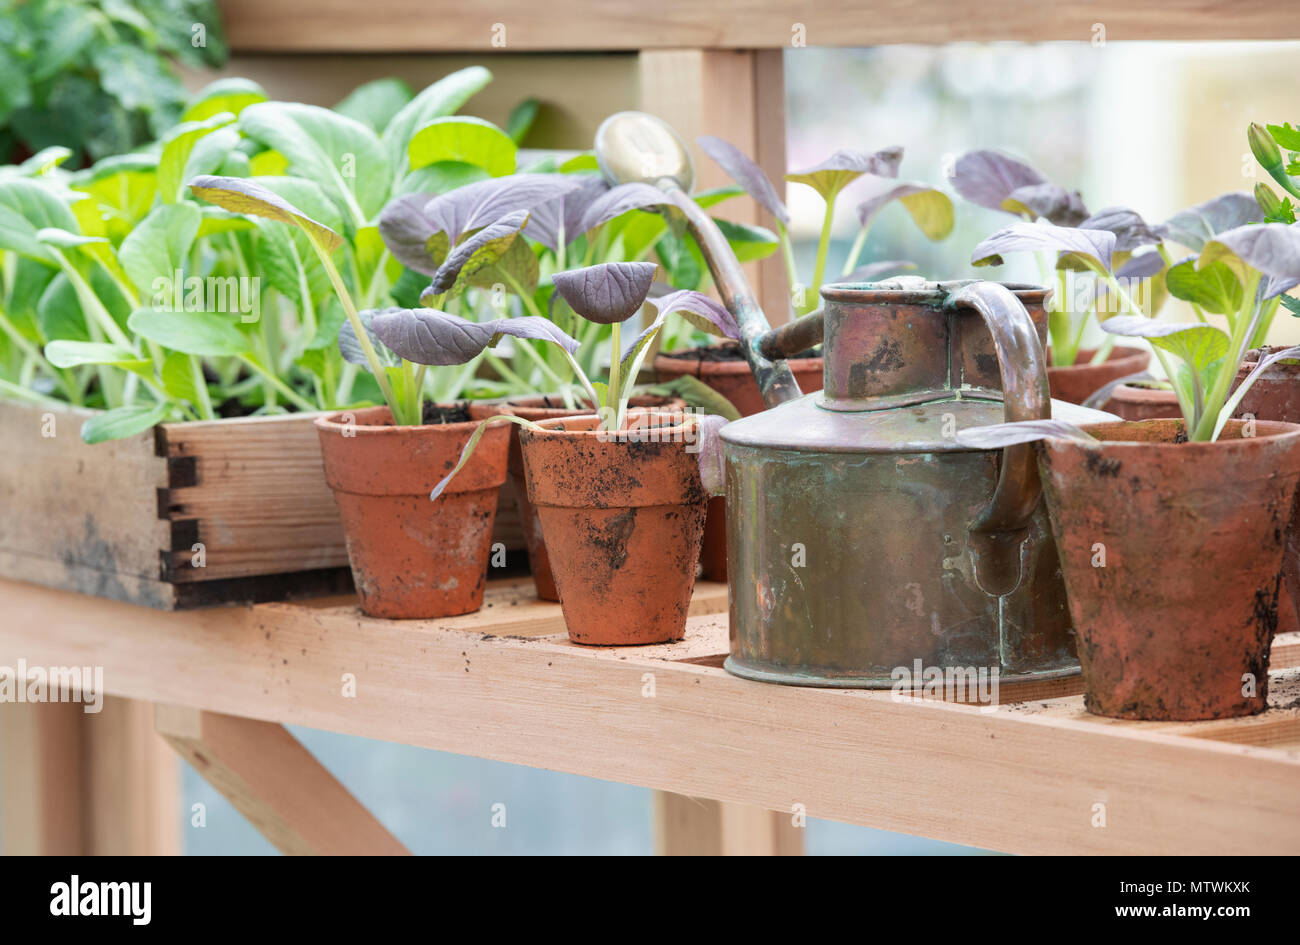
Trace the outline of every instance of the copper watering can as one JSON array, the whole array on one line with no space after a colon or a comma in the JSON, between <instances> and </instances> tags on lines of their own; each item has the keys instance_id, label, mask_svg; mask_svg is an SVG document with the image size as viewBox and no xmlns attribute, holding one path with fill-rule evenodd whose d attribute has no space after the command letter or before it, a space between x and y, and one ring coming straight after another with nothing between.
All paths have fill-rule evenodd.
<instances>
[{"instance_id":1,"label":"copper watering can","mask_svg":"<svg viewBox=\"0 0 1300 945\"><path fill-rule=\"evenodd\" d=\"M823 308L772 331L725 238L707 214L685 195L693 180L688 154L671 128L652 116L627 111L607 119L596 135L597 156L604 174L615 182L641 181L662 188L683 214L709 265L715 284L741 329L741 345L770 409L724 426L730 619L730 673L764 681L817 686L889 688L898 680L897 669L996 670L999 679L1046 678L1079 673L1057 553L1043 505L1032 445L982 452L957 445L956 430L1008 420L1056 418L1087 422L1112 416L1050 399L1044 352L1047 289L985 282L929 283L917 278L823 287ZM802 396L783 358L821 342L824 346L824 391Z\"/></svg>"}]
</instances>

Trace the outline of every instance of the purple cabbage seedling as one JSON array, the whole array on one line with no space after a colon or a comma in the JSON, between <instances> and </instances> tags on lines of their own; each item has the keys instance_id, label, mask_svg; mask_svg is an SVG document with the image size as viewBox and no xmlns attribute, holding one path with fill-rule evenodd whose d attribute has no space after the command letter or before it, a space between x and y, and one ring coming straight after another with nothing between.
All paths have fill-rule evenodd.
<instances>
[{"instance_id":1,"label":"purple cabbage seedling","mask_svg":"<svg viewBox=\"0 0 1300 945\"><path fill-rule=\"evenodd\" d=\"M904 149L895 146L874 153L840 150L816 166L786 174L786 180L811 186L826 202L811 285L802 291L788 231L790 214L763 170L740 150L715 136L700 136L697 144L763 207L774 216L791 287L795 290L795 311L801 315L816 308L825 273L836 201L846 186L861 179L869 186L869 195L857 208L860 227L842 272L842 278L857 281L868 280L889 271L916 267L906 262L882 262L859 268L858 263L870 227L877 214L892 201L901 203L926 238L936 241L946 238L954 227L952 200L940 190L924 184L896 180Z\"/></svg>"},{"instance_id":2,"label":"purple cabbage seedling","mask_svg":"<svg viewBox=\"0 0 1300 945\"><path fill-rule=\"evenodd\" d=\"M735 339L739 330L732 315L716 301L694 290L680 290L658 298L648 298L656 267L653 263L633 262L603 264L554 274L556 290L578 315L591 322L611 325L610 370L607 383L593 381L571 357L578 342L542 318L546 330L539 325L520 337L537 338L560 346L593 405L600 422L597 429L609 432L624 429L632 386L654 341L670 314L678 313L702 331ZM490 331L476 331L476 324L444 313L418 310L375 314L373 328L386 347L401 358L421 364L445 363L436 359L459 357L496 342ZM500 416L483 421L471 436L455 468L432 490L434 500L470 458L486 426L507 421L538 430L537 424L518 417ZM625 345L621 344L621 327L648 303L657 311L652 322ZM505 325L534 319L508 319Z\"/></svg>"}]
</instances>

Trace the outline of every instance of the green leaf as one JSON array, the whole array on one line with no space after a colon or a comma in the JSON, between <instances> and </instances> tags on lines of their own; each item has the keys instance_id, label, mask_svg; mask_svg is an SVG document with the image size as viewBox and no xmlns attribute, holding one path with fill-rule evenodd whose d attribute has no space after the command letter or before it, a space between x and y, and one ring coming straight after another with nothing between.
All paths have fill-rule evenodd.
<instances>
[{"instance_id":1,"label":"green leaf","mask_svg":"<svg viewBox=\"0 0 1300 945\"><path fill-rule=\"evenodd\" d=\"M737 408L724 396L694 376L688 374L679 377L670 382L655 385L647 389L647 393L667 397L678 396L689 405L730 420L739 420L741 416Z\"/></svg>"},{"instance_id":2,"label":"green leaf","mask_svg":"<svg viewBox=\"0 0 1300 945\"><path fill-rule=\"evenodd\" d=\"M128 347L116 344L62 340L50 341L44 351L45 357L57 368L74 368L86 365L110 365L152 377L152 362L141 358L137 352Z\"/></svg>"},{"instance_id":3,"label":"green leaf","mask_svg":"<svg viewBox=\"0 0 1300 945\"><path fill-rule=\"evenodd\" d=\"M308 233L329 252L344 244L343 238L331 228L310 217L275 192L251 179L206 177L196 178L190 182L190 189L199 197L233 212L263 217L301 228Z\"/></svg>"},{"instance_id":4,"label":"green leaf","mask_svg":"<svg viewBox=\"0 0 1300 945\"><path fill-rule=\"evenodd\" d=\"M540 104L538 99L530 97L520 102L509 114L506 124L506 131L517 146L522 143L533 125L539 112Z\"/></svg>"},{"instance_id":5,"label":"green leaf","mask_svg":"<svg viewBox=\"0 0 1300 945\"><path fill-rule=\"evenodd\" d=\"M388 155L393 172L393 180L401 179L408 171L407 147L416 130L436 118L452 115L471 97L491 81L492 74L484 67L474 66L453 73L427 87L391 118L383 130L382 143Z\"/></svg>"},{"instance_id":6,"label":"green leaf","mask_svg":"<svg viewBox=\"0 0 1300 945\"><path fill-rule=\"evenodd\" d=\"M762 227L741 224L719 219L714 219L720 229L741 263L765 258L778 248L778 239L774 233Z\"/></svg>"},{"instance_id":7,"label":"green leaf","mask_svg":"<svg viewBox=\"0 0 1300 945\"><path fill-rule=\"evenodd\" d=\"M176 103L180 98L183 91L163 60L155 54L143 48L127 44L114 45L97 45L92 47L91 60L98 72L100 85L119 102L126 111L154 111Z\"/></svg>"},{"instance_id":8,"label":"green leaf","mask_svg":"<svg viewBox=\"0 0 1300 945\"><path fill-rule=\"evenodd\" d=\"M317 106L277 102L250 105L239 117L239 126L245 134L284 155L294 173L316 182L356 224L362 225L377 214L388 198L393 175L388 157L375 132L359 122Z\"/></svg>"},{"instance_id":9,"label":"green leaf","mask_svg":"<svg viewBox=\"0 0 1300 945\"><path fill-rule=\"evenodd\" d=\"M170 284L186 266L191 249L199 231L202 215L198 207L186 202L161 205L156 208L127 235L118 250L118 259L131 281L139 292L147 295L159 291L155 283L161 279Z\"/></svg>"},{"instance_id":10,"label":"green leaf","mask_svg":"<svg viewBox=\"0 0 1300 945\"><path fill-rule=\"evenodd\" d=\"M260 85L246 78L233 77L216 80L195 94L182 116L184 122L202 122L225 111L237 116L249 105L267 101L268 97Z\"/></svg>"},{"instance_id":11,"label":"green leaf","mask_svg":"<svg viewBox=\"0 0 1300 945\"><path fill-rule=\"evenodd\" d=\"M1300 299L1286 294L1279 296L1279 300L1282 304L1292 316L1300 317Z\"/></svg>"},{"instance_id":12,"label":"green leaf","mask_svg":"<svg viewBox=\"0 0 1300 945\"><path fill-rule=\"evenodd\" d=\"M495 178L514 172L516 165L516 144L508 135L492 123L473 117L447 117L433 120L420 129L411 139L408 146L409 167L415 170L434 163L453 161L481 167Z\"/></svg>"},{"instance_id":13,"label":"green leaf","mask_svg":"<svg viewBox=\"0 0 1300 945\"><path fill-rule=\"evenodd\" d=\"M599 172L600 168L594 152L584 152L567 160L560 165L559 170L563 173L569 173L593 171Z\"/></svg>"},{"instance_id":14,"label":"green leaf","mask_svg":"<svg viewBox=\"0 0 1300 945\"><path fill-rule=\"evenodd\" d=\"M1169 291L1174 297L1190 302L1211 313L1224 315L1236 313L1241 308L1244 292L1243 287L1230 267L1222 261L1216 261L1197 270L1194 258L1170 267L1166 275L1166 284Z\"/></svg>"},{"instance_id":15,"label":"green leaf","mask_svg":"<svg viewBox=\"0 0 1300 945\"><path fill-rule=\"evenodd\" d=\"M414 193L440 195L469 184L490 178L487 171L476 165L458 162L438 162L420 168L409 173L396 184L393 194L394 197Z\"/></svg>"},{"instance_id":16,"label":"green leaf","mask_svg":"<svg viewBox=\"0 0 1300 945\"><path fill-rule=\"evenodd\" d=\"M39 231L49 228L58 228L73 233L79 232L76 218L66 204L41 182L25 179L7 179L0 182L0 249L6 249L51 266L57 262L37 236Z\"/></svg>"},{"instance_id":17,"label":"green leaf","mask_svg":"<svg viewBox=\"0 0 1300 945\"><path fill-rule=\"evenodd\" d=\"M83 423L81 433L82 440L90 444L127 437L140 433L153 427L168 417L173 405L165 401L152 406L135 406L121 407L98 414Z\"/></svg>"},{"instance_id":18,"label":"green leaf","mask_svg":"<svg viewBox=\"0 0 1300 945\"><path fill-rule=\"evenodd\" d=\"M171 352L166 355L160 374L163 388L170 396L196 406L204 402L197 384L191 356L180 352Z\"/></svg>"},{"instance_id":19,"label":"green leaf","mask_svg":"<svg viewBox=\"0 0 1300 945\"><path fill-rule=\"evenodd\" d=\"M1280 125L1267 125L1267 129L1279 146L1290 151L1300 151L1300 129L1294 128L1288 122Z\"/></svg>"},{"instance_id":20,"label":"green leaf","mask_svg":"<svg viewBox=\"0 0 1300 945\"><path fill-rule=\"evenodd\" d=\"M36 311L37 323L44 338L53 340L58 339L90 342L91 336L74 287L63 272L59 272L48 284L38 300Z\"/></svg>"},{"instance_id":21,"label":"green leaf","mask_svg":"<svg viewBox=\"0 0 1300 945\"><path fill-rule=\"evenodd\" d=\"M129 330L140 336L174 351L203 356L232 356L245 354L251 350L249 339L225 315L205 312L173 312L143 308L133 313L128 321Z\"/></svg>"},{"instance_id":22,"label":"green leaf","mask_svg":"<svg viewBox=\"0 0 1300 945\"><path fill-rule=\"evenodd\" d=\"M142 154L130 154L101 160L90 170L76 176L71 185L74 189L88 193L108 218L108 235L115 240L119 239L150 211L157 194L157 156Z\"/></svg>"},{"instance_id":23,"label":"green leaf","mask_svg":"<svg viewBox=\"0 0 1300 945\"><path fill-rule=\"evenodd\" d=\"M195 174L207 173L214 169L216 165L187 173L189 160L199 140L216 130L232 124L236 118L233 113L223 112L205 120L179 124L164 140L157 170L157 186L163 203L174 203L181 197L184 182ZM238 142L236 137L229 147Z\"/></svg>"},{"instance_id":24,"label":"green leaf","mask_svg":"<svg viewBox=\"0 0 1300 945\"><path fill-rule=\"evenodd\" d=\"M410 87L405 81L395 78L383 78L366 83L356 88L334 107L334 111L367 125L377 133L381 133L394 116L413 100L414 95Z\"/></svg>"}]
</instances>

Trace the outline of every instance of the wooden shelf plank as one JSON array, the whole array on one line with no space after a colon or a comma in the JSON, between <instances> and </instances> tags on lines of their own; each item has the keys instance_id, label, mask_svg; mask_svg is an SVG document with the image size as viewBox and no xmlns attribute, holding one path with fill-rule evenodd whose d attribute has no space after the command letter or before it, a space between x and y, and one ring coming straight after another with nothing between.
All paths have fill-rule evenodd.
<instances>
[{"instance_id":1,"label":"wooden shelf plank","mask_svg":"<svg viewBox=\"0 0 1300 945\"><path fill-rule=\"evenodd\" d=\"M686 641L665 647L594 649L572 645L560 635L559 607L538 602L495 605L519 596L518 584L491 587L492 612L432 622L366 619L344 600L166 613L24 584L0 583L7 619L0 631L2 652L24 652L30 665L99 663L112 694L394 741L786 812L801 804L809 815L1021 853L1191 853L1300 852L1300 747L1267 748L1221 741L1231 725L1219 722L1146 725L1097 719L1082 713L1078 696L1001 707L994 711L934 702L897 703L886 693L771 686L735 678L709 663L724 644L718 585L702 588L704 615L691 620ZM1300 680L1296 670L1275 673L1274 691L1285 697ZM340 697L345 673L356 678L356 698ZM1267 724L1272 715L1239 721L1243 732ZM1103 810L1107 827L1092 826Z\"/></svg>"},{"instance_id":2,"label":"wooden shelf plank","mask_svg":"<svg viewBox=\"0 0 1300 945\"><path fill-rule=\"evenodd\" d=\"M724 9L692 0L664 0L648 5L638 0L605 0L597 6L573 4L543 5L527 0L499 0L485 7L434 0L385 0L360 6L348 0L316 0L307 16L299 0L219 0L230 44L235 51L481 52L615 50L687 48L766 49L790 47L799 27L808 46L869 46L886 44L994 41L1094 40L1094 24L1104 25L1106 40L1189 40L1280 39L1300 37L1300 7L1261 0L1149 0L1138 5L1120 0L1099 0L1086 4L1043 3L1038 0L1005 0L976 7L959 0L825 0L790 4L787 0L735 0Z\"/></svg>"}]
</instances>

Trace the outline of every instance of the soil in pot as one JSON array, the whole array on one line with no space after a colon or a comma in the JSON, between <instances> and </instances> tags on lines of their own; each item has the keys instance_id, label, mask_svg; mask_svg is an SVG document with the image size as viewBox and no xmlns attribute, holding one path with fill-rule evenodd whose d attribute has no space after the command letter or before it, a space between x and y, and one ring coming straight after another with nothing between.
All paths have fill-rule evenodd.
<instances>
[{"instance_id":1,"label":"soil in pot","mask_svg":"<svg viewBox=\"0 0 1300 945\"><path fill-rule=\"evenodd\" d=\"M703 346L682 351L662 352L654 357L653 368L656 382L665 383L687 374L695 376L729 400L744 417L766 409L757 384L738 344L732 343ZM802 392L808 393L822 389L823 359L811 350L787 361Z\"/></svg>"},{"instance_id":2,"label":"soil in pot","mask_svg":"<svg viewBox=\"0 0 1300 945\"><path fill-rule=\"evenodd\" d=\"M1110 401L1101 408L1118 416L1123 420L1136 422L1153 419L1179 419L1182 415L1176 396L1172 390L1136 385L1123 384L1114 389Z\"/></svg>"},{"instance_id":3,"label":"soil in pot","mask_svg":"<svg viewBox=\"0 0 1300 945\"><path fill-rule=\"evenodd\" d=\"M667 642L684 636L704 524L706 497L699 479L697 453L687 450L695 433L681 427L685 415L634 411L628 421L633 430L611 434L598 431L595 416L542 420L543 430L519 430L529 496L539 515L570 639L580 644L627 645Z\"/></svg>"},{"instance_id":4,"label":"soil in pot","mask_svg":"<svg viewBox=\"0 0 1300 945\"><path fill-rule=\"evenodd\" d=\"M316 421L326 476L339 508L352 571L362 611L371 616L394 618L427 618L451 616L475 611L482 606L499 487L505 481L509 433L506 424L487 428L472 458L435 504L428 499L432 487L453 468L478 421L501 412L499 406L469 405L426 406L421 426L394 426L387 406L332 414Z\"/></svg>"},{"instance_id":5,"label":"soil in pot","mask_svg":"<svg viewBox=\"0 0 1300 945\"><path fill-rule=\"evenodd\" d=\"M1084 349L1079 351L1072 366L1048 367L1048 375L1051 397L1071 403L1081 404L1093 393L1114 380L1143 371L1147 368L1150 358L1150 353L1137 347L1115 346L1106 361L1094 366L1090 362L1097 349Z\"/></svg>"},{"instance_id":6,"label":"soil in pot","mask_svg":"<svg viewBox=\"0 0 1300 945\"><path fill-rule=\"evenodd\" d=\"M728 399L742 416L749 416L766 409L753 374L738 344L732 342L658 354L653 363L656 381L664 384L686 374L695 376ZM701 560L704 579L720 582L727 581L726 551L725 498L718 496L709 500ZM823 388L823 358L814 351L808 351L788 361L801 391L806 394Z\"/></svg>"},{"instance_id":7,"label":"soil in pot","mask_svg":"<svg viewBox=\"0 0 1300 945\"><path fill-rule=\"evenodd\" d=\"M511 424L508 470L521 529L524 535L529 563L537 595L542 600L555 601L559 600L539 519L528 497L524 473L524 466L518 438L519 426ZM593 412L590 408L573 409L565 407L562 399L552 394L509 399L503 406L505 411L525 419L536 421L589 414ZM646 395L630 397L629 407L677 411L684 409L686 403L680 399Z\"/></svg>"},{"instance_id":8,"label":"soil in pot","mask_svg":"<svg viewBox=\"0 0 1300 945\"><path fill-rule=\"evenodd\" d=\"M1057 542L1084 676L1086 709L1095 714L1123 719L1196 720L1255 714L1266 709L1269 651L1276 628L1283 545L1300 474L1300 426L1258 421L1252 435L1243 435L1243 421L1229 421L1217 443L1188 443L1181 419L1085 425L1100 444L1052 438L1037 445L1046 502Z\"/></svg>"}]
</instances>

